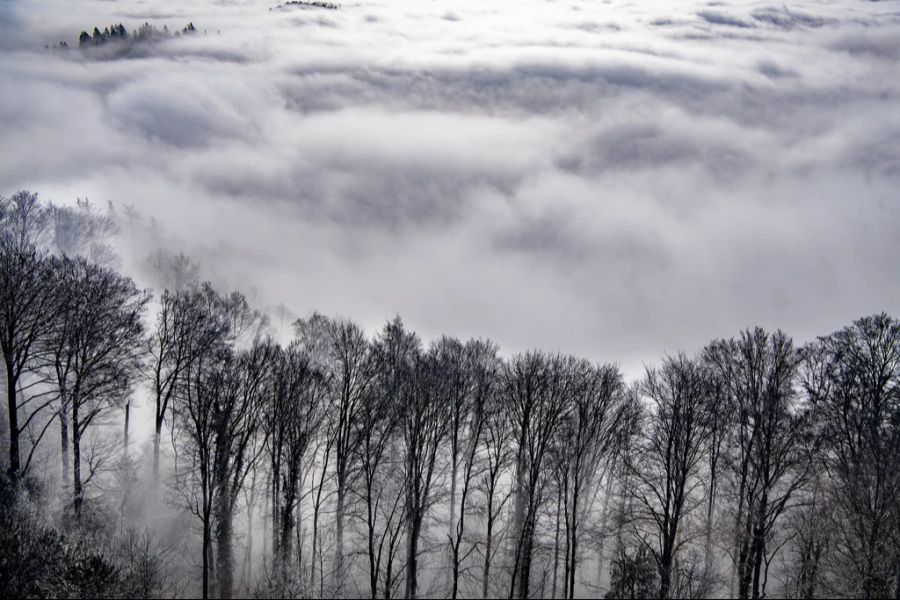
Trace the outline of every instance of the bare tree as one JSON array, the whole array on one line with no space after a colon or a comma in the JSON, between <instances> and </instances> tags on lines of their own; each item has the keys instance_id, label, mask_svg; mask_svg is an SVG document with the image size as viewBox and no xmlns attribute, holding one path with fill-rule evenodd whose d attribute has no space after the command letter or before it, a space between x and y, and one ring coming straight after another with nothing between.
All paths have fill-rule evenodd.
<instances>
[{"instance_id":1,"label":"bare tree","mask_svg":"<svg viewBox=\"0 0 900 600\"><path fill-rule=\"evenodd\" d=\"M417 354L414 358L410 385L404 387L402 422L403 426L403 461L406 486L406 504L405 508L407 553L406 564L405 598L416 599L418 592L418 569L419 543L425 518L436 499L435 487L438 467L438 453L450 427L446 415L446 398L439 387L449 365L442 361L436 348L432 348L425 354Z\"/></svg>"},{"instance_id":2,"label":"bare tree","mask_svg":"<svg viewBox=\"0 0 900 600\"><path fill-rule=\"evenodd\" d=\"M159 482L159 461L162 430L170 404L177 395L177 387L191 359L190 353L195 336L203 330L203 320L208 317L204 312L204 299L201 292L170 292L166 289L159 299L160 306L156 321L156 325L149 339L147 370L154 402L153 474L154 482Z\"/></svg>"},{"instance_id":3,"label":"bare tree","mask_svg":"<svg viewBox=\"0 0 900 600\"><path fill-rule=\"evenodd\" d=\"M163 249L159 249L151 254L147 261L160 286L175 293L189 291L197 288L200 281L200 264L184 253L170 253Z\"/></svg>"},{"instance_id":4,"label":"bare tree","mask_svg":"<svg viewBox=\"0 0 900 600\"><path fill-rule=\"evenodd\" d=\"M669 598L676 558L689 537L684 530L687 517L702 501L696 493L702 484L699 470L703 460L710 428L709 380L698 363L682 355L665 359L659 369L648 368L642 391L652 404L652 410L642 432L642 438L628 458L627 467L636 480L637 515L652 527L652 541L641 540L656 562L659 575L659 598Z\"/></svg>"},{"instance_id":5,"label":"bare tree","mask_svg":"<svg viewBox=\"0 0 900 600\"><path fill-rule=\"evenodd\" d=\"M273 507L278 532L276 562L283 585L289 580L293 554L293 535L296 524L295 513L300 501L300 487L304 460L320 425L323 415L323 402L328 383L323 373L313 368L301 349L299 343L294 342L286 350L278 350L273 358L273 374L269 399L264 415L266 436L266 444L276 492Z\"/></svg>"},{"instance_id":6,"label":"bare tree","mask_svg":"<svg viewBox=\"0 0 900 600\"><path fill-rule=\"evenodd\" d=\"M73 508L78 516L83 500L83 483L81 473L81 438L95 419L109 409L124 402L131 390L139 372L144 342L143 314L150 295L138 290L132 280L81 258L63 258L54 260L58 274L56 281L60 308L49 343L53 353L59 397L71 410L73 487Z\"/></svg>"},{"instance_id":7,"label":"bare tree","mask_svg":"<svg viewBox=\"0 0 900 600\"><path fill-rule=\"evenodd\" d=\"M466 515L475 482L482 469L482 462L479 451L488 424L490 405L497 388L497 378L500 362L497 356L497 346L491 342L482 340L470 340L465 347L465 369L469 383L467 392L469 396L465 409L463 438L464 444L460 444L460 433L454 430L455 426L451 418L451 436L457 439L455 444L462 447L462 475L459 516L451 519L452 529L449 535L451 550L451 598L456 599L459 593L461 566L467 557L476 549L473 543L465 555L460 553L466 530ZM455 497L451 492L451 503ZM455 488L455 474L452 483Z\"/></svg>"},{"instance_id":8,"label":"bare tree","mask_svg":"<svg viewBox=\"0 0 900 600\"><path fill-rule=\"evenodd\" d=\"M219 398L230 392L226 372L222 367L223 363L234 360L233 351L227 340L233 335L229 328L229 321L223 313L221 297L208 285L201 290L203 320L198 324L191 338L188 363L182 374L177 389L176 434L174 438L183 449L182 455L187 455L188 464L186 469L180 469L176 461L173 490L193 515L200 521L202 545L201 585L203 599L209 598L210 562L214 521L214 503L217 490L215 473L218 424L217 417Z\"/></svg>"},{"instance_id":9,"label":"bare tree","mask_svg":"<svg viewBox=\"0 0 900 600\"><path fill-rule=\"evenodd\" d=\"M322 598L325 594L325 582L324 559L319 525L322 512L330 494L326 492L326 485L333 477L333 471L329 467L336 438L336 430L330 401L336 391L332 388L328 396L328 409L315 441L315 447L312 453L314 470L318 469L318 477L313 476L313 486L311 490L313 510L312 527L312 555L310 563L310 584L315 586L318 572L318 589L312 588ZM313 368L324 374L330 386L334 386L334 373L331 367L331 322L321 314L315 313L306 319L299 319L294 324L297 342Z\"/></svg>"},{"instance_id":10,"label":"bare tree","mask_svg":"<svg viewBox=\"0 0 900 600\"><path fill-rule=\"evenodd\" d=\"M231 598L233 589L233 518L240 492L246 478L261 454L263 446L259 438L262 424L263 393L266 388L272 365L273 344L267 340L256 343L221 366L222 387L214 397L213 416L215 426L214 503L216 530L217 563L216 568L218 593L220 598Z\"/></svg>"},{"instance_id":11,"label":"bare tree","mask_svg":"<svg viewBox=\"0 0 900 600\"><path fill-rule=\"evenodd\" d=\"M770 334L758 328L743 332L740 339L714 342L705 351L706 362L712 366L719 386L726 389L732 407L727 411L732 417L731 440L734 457L729 460L732 472L737 481L736 540L736 561L739 597L759 598L765 591L764 567L768 545L779 517L789 508L796 492L807 479L811 468L813 453L807 444L808 421L797 401L794 387L800 356L787 336L781 332Z\"/></svg>"},{"instance_id":12,"label":"bare tree","mask_svg":"<svg viewBox=\"0 0 900 600\"><path fill-rule=\"evenodd\" d=\"M565 533L565 557L563 587L563 598L573 598L576 578L579 544L585 522L591 510L598 486L606 473L618 442L622 415L621 398L624 391L624 382L618 368L612 365L594 366L586 361L578 361L570 366L569 400L571 408L561 422L557 433L558 441L554 446L559 468L559 486Z\"/></svg>"},{"instance_id":13,"label":"bare tree","mask_svg":"<svg viewBox=\"0 0 900 600\"><path fill-rule=\"evenodd\" d=\"M116 265L118 258L110 240L111 236L117 231L117 226L110 203L105 212L99 210L86 199L76 199L75 206L67 206L52 204L48 206L50 221L50 244L59 255L71 257L80 256L91 262L111 269Z\"/></svg>"},{"instance_id":14,"label":"bare tree","mask_svg":"<svg viewBox=\"0 0 900 600\"><path fill-rule=\"evenodd\" d=\"M371 598L379 598L379 581L384 567L382 594L385 598L391 597L395 576L392 561L397 539L405 517L404 491L407 480L402 477L403 470L397 457L396 442L403 412L403 400L406 396L416 358L420 351L420 341L414 333L406 331L399 317L385 325L372 347L375 375L373 388L359 415L357 453L356 461L360 472L360 495L365 513L363 517L366 529L369 585Z\"/></svg>"},{"instance_id":15,"label":"bare tree","mask_svg":"<svg viewBox=\"0 0 900 600\"><path fill-rule=\"evenodd\" d=\"M820 339L808 347L804 383L825 443L824 461L829 474L836 484L831 487L831 498L837 513L836 552L843 580L840 587L844 593L856 593L866 598L900 596L900 545L897 537L900 517L897 499L900 494L900 323L883 313L857 320L850 326Z\"/></svg>"},{"instance_id":16,"label":"bare tree","mask_svg":"<svg viewBox=\"0 0 900 600\"><path fill-rule=\"evenodd\" d=\"M499 390L495 390L486 397L484 431L480 450L484 457L484 467L478 484L478 488L484 500L485 537L484 542L481 596L488 598L491 587L491 572L494 556L494 550L497 544L499 518L510 497L512 486L504 486L504 476L508 471L512 458L512 438L511 417L506 410ZM502 365L497 364L498 372Z\"/></svg>"},{"instance_id":17,"label":"bare tree","mask_svg":"<svg viewBox=\"0 0 900 600\"><path fill-rule=\"evenodd\" d=\"M501 392L504 398L504 408L510 412L515 446L515 454L513 534L515 538L509 597L530 598L530 582L536 527L540 509L546 499L544 495L553 472L544 464L557 428L567 409L567 372L571 362L563 357L532 352L511 358L501 373Z\"/></svg>"},{"instance_id":18,"label":"bare tree","mask_svg":"<svg viewBox=\"0 0 900 600\"><path fill-rule=\"evenodd\" d=\"M457 514L457 486L461 461L465 442L467 423L472 407L472 398L469 392L470 378L466 365L464 345L457 339L444 336L435 343L434 348L442 365L443 375L440 382L442 396L449 411L448 441L449 445L449 505L448 536L450 543L448 550L449 567L446 571L447 587L456 584L450 580L457 580L458 576L454 577L453 572L458 570L458 551L454 552L453 541L458 523Z\"/></svg>"},{"instance_id":19,"label":"bare tree","mask_svg":"<svg viewBox=\"0 0 900 600\"><path fill-rule=\"evenodd\" d=\"M19 424L19 412L24 407L18 393L22 378L36 369L36 356L42 341L51 331L55 306L50 265L35 244L46 224L47 216L36 195L22 191L9 198L0 197L0 348L4 361L7 401L6 405L9 431L9 457L8 474L15 480L23 469L20 453L20 435L43 408L50 405L42 400L42 405L32 409L23 424Z\"/></svg>"},{"instance_id":20,"label":"bare tree","mask_svg":"<svg viewBox=\"0 0 900 600\"><path fill-rule=\"evenodd\" d=\"M334 456L334 472L336 487L335 539L335 553L333 579L335 596L341 596L345 576L344 529L347 494L353 470L353 459L358 430L357 421L359 413L370 392L374 375L368 342L362 330L355 324L349 321L339 321L328 324L329 361L333 386L326 418L330 421L328 427L334 438L332 445Z\"/></svg>"}]
</instances>

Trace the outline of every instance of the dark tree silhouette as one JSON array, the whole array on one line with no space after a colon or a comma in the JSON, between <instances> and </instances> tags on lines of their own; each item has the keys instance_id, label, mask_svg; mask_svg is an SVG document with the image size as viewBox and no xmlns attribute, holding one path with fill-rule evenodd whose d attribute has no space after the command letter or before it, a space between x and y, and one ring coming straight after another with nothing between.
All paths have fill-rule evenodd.
<instances>
[{"instance_id":1,"label":"dark tree silhouette","mask_svg":"<svg viewBox=\"0 0 900 600\"><path fill-rule=\"evenodd\" d=\"M706 361L711 365L720 389L724 389L732 406L727 410L733 420L730 436L734 457L730 459L731 471L737 482L736 537L736 566L739 598L758 598L765 593L765 565L768 545L775 531L776 523L810 473L813 451L807 446L808 422L798 404L794 389L800 357L789 338L781 332L770 334L758 328L743 333L740 339L714 342L705 351Z\"/></svg>"},{"instance_id":2,"label":"dark tree silhouette","mask_svg":"<svg viewBox=\"0 0 900 600\"><path fill-rule=\"evenodd\" d=\"M567 409L568 374L572 362L562 357L532 352L514 357L506 364L501 375L501 393L504 399L504 410L510 411L515 451L515 468L513 490L513 530L514 542L509 597L530 598L530 581L537 523L541 508L546 500L545 494L552 476L552 470L547 468L546 461L557 428Z\"/></svg>"},{"instance_id":3,"label":"dark tree silhouette","mask_svg":"<svg viewBox=\"0 0 900 600\"><path fill-rule=\"evenodd\" d=\"M569 401L570 407L560 424L554 449L559 475L559 493L564 521L565 543L562 598L573 598L578 562L579 542L601 479L607 475L610 459L614 456L619 437L622 414L621 400L624 390L624 381L617 367L610 365L594 366L586 361L577 361L570 366Z\"/></svg>"},{"instance_id":4,"label":"dark tree silhouette","mask_svg":"<svg viewBox=\"0 0 900 600\"><path fill-rule=\"evenodd\" d=\"M702 502L697 493L702 483L700 470L711 425L711 405L708 399L710 391L709 379L697 361L681 356L665 358L660 369L649 368L641 391L651 401L652 406L634 453L629 455L627 466L636 479L637 514L651 527L652 541L642 541L656 562L659 577L659 598L669 598L675 562L680 550L689 538L684 530L687 517Z\"/></svg>"},{"instance_id":5,"label":"dark tree silhouette","mask_svg":"<svg viewBox=\"0 0 900 600\"><path fill-rule=\"evenodd\" d=\"M47 224L47 210L38 202L37 195L19 191L10 198L0 197L0 348L3 356L7 400L6 404L9 432L9 455L8 474L15 480L24 469L21 461L20 436L40 410L49 404L39 399L40 407L29 406L30 415L20 426L19 413L30 400L19 396L19 390L23 377L36 369L36 359L42 343L53 327L56 298L49 283L53 279L52 269L43 252L35 245Z\"/></svg>"},{"instance_id":6,"label":"dark tree silhouette","mask_svg":"<svg viewBox=\"0 0 900 600\"><path fill-rule=\"evenodd\" d=\"M56 274L55 285L59 309L48 345L52 355L60 401L71 411L73 508L77 517L84 498L82 474L81 442L85 433L98 417L111 408L123 404L131 391L138 375L143 357L144 332L143 315L150 295L138 290L132 280L81 258L64 257L53 261Z\"/></svg>"},{"instance_id":7,"label":"dark tree silhouette","mask_svg":"<svg viewBox=\"0 0 900 600\"><path fill-rule=\"evenodd\" d=\"M836 557L844 580L837 590L843 593L857 593L866 599L900 595L900 546L898 542L900 482L900 322L884 314L858 319L850 326L820 339L808 347L804 381L824 443L824 465L836 484L829 490L838 518Z\"/></svg>"},{"instance_id":8,"label":"dark tree silhouette","mask_svg":"<svg viewBox=\"0 0 900 600\"><path fill-rule=\"evenodd\" d=\"M417 354L414 358L410 378L410 384L404 388L402 422L402 458L404 470L405 490L406 543L407 547L405 589L405 598L414 599L418 593L418 577L419 543L425 518L436 499L435 481L438 475L439 451L449 431L449 421L445 412L446 399L440 386L452 366L440 356L438 348L434 347L424 354Z\"/></svg>"}]
</instances>

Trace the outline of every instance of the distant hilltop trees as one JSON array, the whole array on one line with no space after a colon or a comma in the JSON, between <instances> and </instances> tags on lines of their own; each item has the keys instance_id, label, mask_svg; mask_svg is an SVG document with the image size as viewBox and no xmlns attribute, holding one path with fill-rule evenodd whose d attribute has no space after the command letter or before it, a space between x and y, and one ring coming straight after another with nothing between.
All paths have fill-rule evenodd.
<instances>
[{"instance_id":1,"label":"distant hilltop trees","mask_svg":"<svg viewBox=\"0 0 900 600\"><path fill-rule=\"evenodd\" d=\"M166 25L160 29L146 22L131 32L121 23L107 26L101 31L98 27L94 27L92 34L86 30L82 30L78 37L78 48L83 51L87 51L106 46L117 49L112 54L119 55L127 53L137 44L150 41L157 41L185 35L192 35L199 32L198 28L191 22L179 30L171 32ZM70 48L69 44L63 40L57 44L44 46L48 49L66 51Z\"/></svg>"},{"instance_id":2,"label":"distant hilltop trees","mask_svg":"<svg viewBox=\"0 0 900 600\"><path fill-rule=\"evenodd\" d=\"M340 5L330 2L315 0L311 1L301 0L290 0L273 8L278 9L295 7L310 8L320 8L334 10L338 9Z\"/></svg>"},{"instance_id":3,"label":"distant hilltop trees","mask_svg":"<svg viewBox=\"0 0 900 600\"><path fill-rule=\"evenodd\" d=\"M95 47L104 45L110 42L126 41L131 42L139 42L157 39L173 37L166 25L161 30L146 22L130 34L122 23L106 27L103 31L95 27L92 34L83 29L78 38L78 47L82 49L89 47ZM193 23L189 22L181 31L176 31L173 36L190 35L195 34L197 30Z\"/></svg>"}]
</instances>

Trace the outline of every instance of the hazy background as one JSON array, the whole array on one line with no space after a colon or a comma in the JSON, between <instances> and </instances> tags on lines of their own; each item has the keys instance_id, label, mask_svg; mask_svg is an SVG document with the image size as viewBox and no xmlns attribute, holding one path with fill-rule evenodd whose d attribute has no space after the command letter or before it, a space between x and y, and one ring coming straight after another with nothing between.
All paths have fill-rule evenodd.
<instances>
[{"instance_id":1,"label":"hazy background","mask_svg":"<svg viewBox=\"0 0 900 600\"><path fill-rule=\"evenodd\" d=\"M285 306L298 316L314 310L351 317L372 331L397 312L426 339L440 334L491 337L508 353L539 347L620 363L631 377L665 352L694 351L713 337L732 336L748 324L784 329L800 342L878 310L900 313L900 198L900 3L891 1L753 2L542 0L343 2L339 10L289 8L274 11L270 2L5 0L0 9L0 195L26 188L58 203L81 197L134 209L144 218L120 237L123 266L141 281L150 252L159 247L194 255L214 281L249 292L261 307ZM99 60L43 47L64 40L74 49L78 32L121 22L131 31L145 21L178 30L192 20L201 35L159 43L137 58Z\"/></svg>"}]
</instances>

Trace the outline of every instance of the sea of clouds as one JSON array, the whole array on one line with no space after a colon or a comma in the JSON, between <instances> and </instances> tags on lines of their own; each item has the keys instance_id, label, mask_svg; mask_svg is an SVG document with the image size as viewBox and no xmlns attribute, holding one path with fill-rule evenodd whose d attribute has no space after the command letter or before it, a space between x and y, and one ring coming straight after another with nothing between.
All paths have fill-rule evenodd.
<instances>
[{"instance_id":1,"label":"sea of clouds","mask_svg":"<svg viewBox=\"0 0 900 600\"><path fill-rule=\"evenodd\" d=\"M124 266L139 277L155 247L195 255L208 277L251 293L265 307L282 303L299 316L314 310L355 318L371 331L397 312L426 339L442 334L492 337L507 353L538 347L621 363L632 376L664 352L695 351L710 338L731 336L750 324L782 328L802 342L871 312L900 310L900 2L856 0L782 2L737 0L410 0L342 2L339 9L275 7L276 1L5 0L0 7L0 195L27 188L59 203L84 197L133 209L154 225L128 229L121 242ZM78 32L121 22L130 30L145 22L178 30L192 20L200 33L155 43L123 56L77 51ZM66 40L68 52L44 47Z\"/></svg>"}]
</instances>

